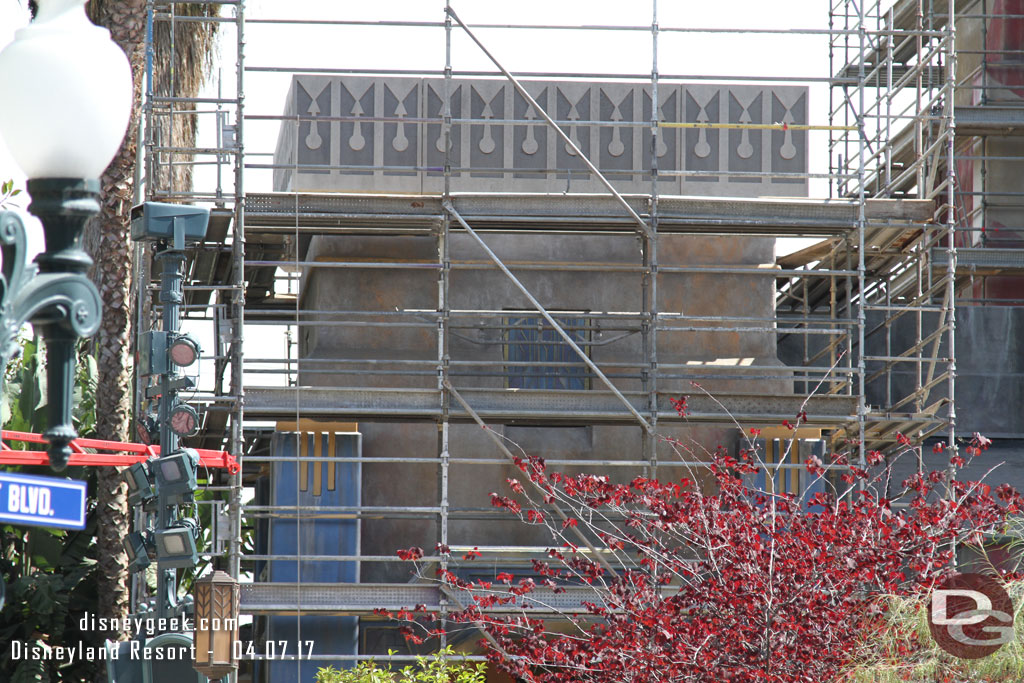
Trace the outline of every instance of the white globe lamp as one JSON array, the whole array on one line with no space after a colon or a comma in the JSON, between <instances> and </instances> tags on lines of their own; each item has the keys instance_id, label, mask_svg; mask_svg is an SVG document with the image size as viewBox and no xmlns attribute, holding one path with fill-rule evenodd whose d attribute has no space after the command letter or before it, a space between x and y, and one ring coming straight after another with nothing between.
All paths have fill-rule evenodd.
<instances>
[{"instance_id":1,"label":"white globe lamp","mask_svg":"<svg viewBox=\"0 0 1024 683\"><path fill-rule=\"evenodd\" d=\"M28 321L47 339L48 428L45 432L51 468L63 470L71 454L70 442L77 437L71 417L77 339L92 335L99 327L102 309L98 291L85 274L92 262L81 246L81 235L87 220L98 212L99 178L120 147L131 114L133 87L131 71L125 53L111 41L108 30L93 25L85 15L84 0L38 0L38 15L30 25L17 31L14 40L0 52L0 135L28 179L27 189L33 200L28 209L42 221L46 249L29 264L24 226L18 214L0 211L0 247L3 259L0 293L0 363L4 365L19 349L17 338L21 326Z\"/></svg>"}]
</instances>

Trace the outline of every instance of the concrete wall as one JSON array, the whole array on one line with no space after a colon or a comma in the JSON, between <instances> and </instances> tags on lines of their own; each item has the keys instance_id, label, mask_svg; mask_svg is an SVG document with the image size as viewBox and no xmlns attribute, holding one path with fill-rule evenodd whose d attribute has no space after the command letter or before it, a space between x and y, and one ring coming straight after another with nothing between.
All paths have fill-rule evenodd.
<instances>
[{"instance_id":1,"label":"concrete wall","mask_svg":"<svg viewBox=\"0 0 1024 683\"><path fill-rule=\"evenodd\" d=\"M320 311L351 310L387 313L414 311L398 319L421 327L408 329L349 326L306 327L302 332L303 358L437 359L437 332L429 313L438 310L437 269L414 267L437 260L435 239L427 237L314 237L305 259L324 262L324 269L311 269L303 280L303 307ZM628 235L487 234L484 240L506 263L550 264L551 271L518 270L519 281L551 311L581 311L581 315L609 313L633 318L618 322L597 317L591 339L593 360L609 372L637 374L639 369L615 365L643 361L638 313L642 310L640 274L557 270L559 264L585 267L588 263L640 266L637 238ZM507 277L495 268L453 271L449 297L455 327L450 350L453 359L502 365L504 344L500 316L484 312L533 311L532 306ZM761 275L661 273L658 285L658 310L663 313L708 316L753 316L767 318L773 316L773 279L769 268ZM750 324L687 322L688 327L707 327L709 331L664 332L659 335L658 350L660 363L740 358L768 361L774 358L774 333L735 332L728 329ZM765 265L773 263L774 239L682 236L662 236L659 248L661 265ZM452 261L489 263L485 252L465 234L452 234L451 253ZM332 262L409 262L406 268L329 268ZM345 378L354 386L394 386L394 378L378 375ZM470 386L504 387L504 377L473 377ZM436 379L403 376L402 386L433 387ZM393 315L359 316L360 321L379 323L397 321ZM639 380L626 380L619 388L640 390ZM323 382L313 373L301 376L303 382Z\"/></svg>"},{"instance_id":2,"label":"concrete wall","mask_svg":"<svg viewBox=\"0 0 1024 683\"><path fill-rule=\"evenodd\" d=\"M437 360L437 328L429 317L424 328L411 329L359 326L303 328L301 358L321 361L300 373L301 385L429 388L437 385L431 363L419 377L385 361L397 359ZM505 387L501 319L481 312L531 308L504 275L492 269L453 272L450 293L455 333L450 345L456 387ZM435 425L361 421L366 457L408 457L412 464L364 464L363 501L366 506L436 506L439 500L438 431ZM303 307L315 310L434 311L438 308L436 269L313 269L305 275ZM505 478L522 474L505 465L453 463L448 481L451 510L477 517L450 523L450 545L514 545L547 543L551 540L515 520L481 522L483 516L493 515L489 495L493 491L507 492ZM659 279L659 310L693 315L770 317L773 309L772 278L759 276L663 273ZM512 447L551 460L635 461L643 458L639 428L592 425L553 427L494 425ZM518 273L529 290L550 310L637 313L641 307L639 274L523 270ZM638 264L638 245L634 236L522 235L485 234L489 246L508 262ZM729 331L743 323L725 323L724 328L659 334L659 363L744 359L753 364L776 364L774 334ZM434 239L414 237L317 237L305 259L329 263L363 261L432 261L436 256ZM759 265L773 261L773 240L667 236L660 244L662 264ZM429 549L437 540L436 521L424 514L418 519L364 519L363 553L387 555L414 544ZM620 322L602 321L590 340L610 344L592 347L591 357L609 375L637 375L643 356L640 332L625 333ZM457 459L501 459L501 453L476 425L452 425L450 455ZM659 431L692 444L693 452L681 455L688 460L706 459L709 448L733 444L736 430L663 428ZM750 380L735 372L732 380L712 379L701 382L711 390L792 392L791 381ZM408 566L365 563L362 580L408 580ZM453 235L451 251L453 261L482 261L485 254L464 235ZM329 374L332 369L359 367L328 362L337 359L375 359L369 375ZM626 481L639 473L638 468L601 465L589 469ZM661 381L660 388L681 394L695 391L686 380ZM657 446L663 462L679 462L680 457L668 443ZM640 379L615 377L620 390L641 390ZM694 476L681 467L665 467L661 477ZM350 317L363 322L395 321L393 316ZM492 375L469 375L459 361L479 362L472 370ZM704 368L721 376L729 367ZM581 470L579 466L555 465L559 469ZM415 313L399 320L416 320Z\"/></svg>"},{"instance_id":3,"label":"concrete wall","mask_svg":"<svg viewBox=\"0 0 1024 683\"><path fill-rule=\"evenodd\" d=\"M301 306L319 323L301 328L299 384L306 386L436 388L438 281L436 238L411 236L315 236L300 258L320 264L303 273ZM307 165L275 175L276 189L391 192L439 191L441 178L433 170L401 171L397 167L439 166L438 124L400 122L403 116L437 117L440 82L427 80L296 77L285 112L302 118L283 126L275 163ZM595 265L641 266L641 243L634 234L584 235L539 231L484 234L484 239L548 310L588 320L591 357L622 391L640 391L644 358L639 313L643 309L641 273L599 271ZM659 241L658 311L674 314L770 318L774 312L774 238L664 235ZM478 170L453 174L452 190L511 192L601 191L593 181L559 171L581 167L547 129L498 123L456 125L453 152L455 162ZM650 99L643 87L624 84L532 83L528 86L561 120L608 120L608 125L573 125L573 136L622 191L648 192L649 132L643 127L614 126L614 121L646 121ZM775 333L768 323L683 321L691 329L657 334L658 363L682 365L662 372L700 376L708 390L792 394L792 383L776 358ZM505 317L530 317L531 305L502 273L491 267L455 268L450 279L452 381L457 388L507 388ZM507 492L506 478L522 474L510 466L489 462L503 457L484 431L474 425L451 425L448 499L453 517L448 529L450 546L548 544L544 533L498 514L489 504L491 491ZM438 425L378 420L360 420L364 457L406 458L409 463L363 463L362 505L436 508L441 499ZM806 134L800 132L666 129L661 169L723 171L806 170ZM601 461L588 469L627 481L643 470L613 464L644 459L639 426L494 424L511 448L559 462L554 469L580 471L583 463ZM806 121L806 88L668 86L659 94L667 121L732 122ZM393 556L395 549L417 545L429 550L438 540L436 514L379 514L362 518L362 553ZM662 435L680 438L684 447L658 442L659 477L704 476L681 462L703 461L717 445L732 446L735 428L659 428ZM722 176L666 176L661 192L735 196L806 195L806 182ZM509 85L494 81L457 81L453 116L532 118ZM469 236L456 229L450 239L450 257L456 264L488 264L487 256ZM410 568L396 564L362 563L361 581L407 581ZM764 275L672 273L664 267L697 265L762 267ZM753 379L743 365L779 365L778 379ZM684 378L659 381L659 390L683 394L695 391ZM338 267L340 263L404 264L400 267ZM363 116L387 116L389 121L359 121ZM546 271L516 266L524 263L547 265ZM490 173L501 165L520 170ZM393 361L423 360L418 367Z\"/></svg>"}]
</instances>

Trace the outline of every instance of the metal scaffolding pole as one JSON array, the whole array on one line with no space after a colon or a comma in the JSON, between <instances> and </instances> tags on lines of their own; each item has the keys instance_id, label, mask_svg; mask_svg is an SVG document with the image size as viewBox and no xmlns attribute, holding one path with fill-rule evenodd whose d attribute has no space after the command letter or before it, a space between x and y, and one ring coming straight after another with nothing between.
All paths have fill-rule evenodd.
<instances>
[{"instance_id":1,"label":"metal scaffolding pole","mask_svg":"<svg viewBox=\"0 0 1024 683\"><path fill-rule=\"evenodd\" d=\"M657 478L658 457L656 433L658 416L658 373L657 338L660 322L658 316L658 219L659 179L660 105L658 83L658 36L659 30L657 0L652 0L652 22L651 26L652 48L651 92L651 168L650 229L643 234L643 262L642 311L645 316L643 338L645 359L644 384L648 392L648 419L652 429L642 431L642 449L649 463L650 477Z\"/></svg>"},{"instance_id":2,"label":"metal scaffolding pole","mask_svg":"<svg viewBox=\"0 0 1024 683\"><path fill-rule=\"evenodd\" d=\"M233 265L233 276L229 307L232 324L229 348L232 355L230 389L233 402L233 411L230 417L230 434L229 449L241 465L243 469L231 477L231 490L229 504L229 518L232 531L228 551L228 573L235 578L240 578L242 550L242 530L243 524L242 497L245 446L244 423L244 351L243 347L245 298L245 202L244 163L245 35L245 0L239 0L235 6L236 54L236 90L234 177L234 206L231 257Z\"/></svg>"},{"instance_id":3,"label":"metal scaffolding pole","mask_svg":"<svg viewBox=\"0 0 1024 683\"><path fill-rule=\"evenodd\" d=\"M956 235L956 178L955 145L956 118L955 113L956 71L956 29L955 0L947 0L946 43L946 70L945 97L943 109L943 120L945 133L946 199L944 230L946 245L946 291L944 311L947 317L948 373L947 383L948 407L948 443L953 455L957 455L955 394L956 384L956 294L955 289L957 258Z\"/></svg>"},{"instance_id":4,"label":"metal scaffolding pole","mask_svg":"<svg viewBox=\"0 0 1024 683\"><path fill-rule=\"evenodd\" d=\"M519 81L509 72L502 65L490 52L471 30L448 5L445 12L455 20L471 39L509 81L537 114L541 116L571 150L571 154L580 159L590 171L613 196L619 204L635 222L642 235L649 235L651 228L636 212L589 158L583 153L572 139L536 101ZM657 102L652 102L652 109L657 111Z\"/></svg>"},{"instance_id":5,"label":"metal scaffolding pole","mask_svg":"<svg viewBox=\"0 0 1024 683\"><path fill-rule=\"evenodd\" d=\"M866 391L866 363L865 356L867 351L865 342L866 314L865 306L866 274L865 248L866 212L866 167L867 141L863 132L864 126L864 118L858 118L857 125L862 133L858 136L857 189L858 200L857 241L857 289L860 299L857 309L857 333L858 437L858 465L863 468L867 465L865 430L867 414ZM858 85L856 90L858 99L858 111L862 117L865 110L866 87L865 63L864 56L867 46L866 19L864 11L865 4L863 0L857 5L858 15ZM851 293L850 302L853 298Z\"/></svg>"},{"instance_id":6,"label":"metal scaffolding pole","mask_svg":"<svg viewBox=\"0 0 1024 683\"><path fill-rule=\"evenodd\" d=\"M438 232L438 258L442 266L438 274L438 387L442 401L441 420L438 426L439 474L438 488L440 497L440 506L438 540L442 547L449 547L449 514L450 506L449 493L451 460L450 447L450 413L451 395L449 391L451 366L450 350L451 324L450 283L452 269L451 248L451 218L445 213ZM452 120L451 102L452 92L452 25L450 12L450 4L446 2L445 15L445 70L442 111L442 135L444 142L444 202L451 202L452 142L451 138ZM447 645L447 619L449 604L447 593L442 593L440 598L441 608L440 619L442 632L441 648ZM439 565L442 571L448 571L448 554L443 552Z\"/></svg>"},{"instance_id":7,"label":"metal scaffolding pole","mask_svg":"<svg viewBox=\"0 0 1024 683\"><path fill-rule=\"evenodd\" d=\"M445 201L445 208L486 253L503 273L527 299L530 303L545 319L562 339L587 366L623 404L643 428L646 432L654 434L653 427L640 413L602 371L578 345L559 322L555 320L545 308L508 269L500 259L487 245L479 235L464 219L456 210L450 201Z\"/></svg>"}]
</instances>

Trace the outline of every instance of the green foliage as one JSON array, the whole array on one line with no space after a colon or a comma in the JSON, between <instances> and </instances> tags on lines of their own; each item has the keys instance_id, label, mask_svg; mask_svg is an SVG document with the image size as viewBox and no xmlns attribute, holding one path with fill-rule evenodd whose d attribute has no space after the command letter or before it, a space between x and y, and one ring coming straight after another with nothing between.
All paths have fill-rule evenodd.
<instances>
[{"instance_id":1,"label":"green foliage","mask_svg":"<svg viewBox=\"0 0 1024 683\"><path fill-rule=\"evenodd\" d=\"M73 393L73 406L72 417L76 428L80 436L89 436L94 434L97 421L96 398L99 372L95 356L89 352L89 343L83 339L78 348L76 370L76 378Z\"/></svg>"},{"instance_id":2,"label":"green foliage","mask_svg":"<svg viewBox=\"0 0 1024 683\"><path fill-rule=\"evenodd\" d=\"M21 189L14 188L13 180L10 179L0 184L0 208L3 208L11 204L10 200L21 193Z\"/></svg>"},{"instance_id":3,"label":"green foliage","mask_svg":"<svg viewBox=\"0 0 1024 683\"><path fill-rule=\"evenodd\" d=\"M27 432L35 432L45 424L46 378L44 355L40 346L38 338L23 340L21 356L9 364L5 371L2 393L2 422L5 429Z\"/></svg>"},{"instance_id":4,"label":"green foliage","mask_svg":"<svg viewBox=\"0 0 1024 683\"><path fill-rule=\"evenodd\" d=\"M417 656L415 665L408 665L399 670L393 670L389 664L386 668L381 668L372 660L359 662L353 669L338 670L331 666L318 670L315 683L483 683L486 679L484 662L470 662L464 659L454 662L456 655L450 645L435 654L428 656Z\"/></svg>"},{"instance_id":5,"label":"green foliage","mask_svg":"<svg viewBox=\"0 0 1024 683\"><path fill-rule=\"evenodd\" d=\"M78 680L92 675L95 663L77 661L58 674L58 666L68 662L50 661L36 661L27 658L13 659L12 641L20 641L27 646L74 646L81 640L86 647L101 647L93 634L79 632L77 626L78 618L84 611L95 612L95 588L89 578L97 561L89 556L95 531L94 517L90 515L86 528L80 532L40 528L29 529L7 525L0 529L4 556L0 559L0 569L8 581L7 602L0 614L0 669L10 673L12 681Z\"/></svg>"},{"instance_id":6,"label":"green foliage","mask_svg":"<svg viewBox=\"0 0 1024 683\"><path fill-rule=\"evenodd\" d=\"M76 646L80 640L85 647L100 648L102 644L94 633L79 632L78 623L83 612L98 613L93 570L95 566L95 511L90 511L85 529L80 531L6 525L0 527L0 572L7 584L6 603L0 613L0 673L0 679L20 683L57 680L91 680L101 663L80 661L38 660L24 657L15 661L11 643L18 640L28 647ZM46 390L45 355L38 339L22 340L22 354L4 370L1 403L4 430L39 432L45 427ZM74 399L76 425L82 435L90 434L95 424L96 365L83 354L84 346L80 349ZM73 479L90 479L93 475L90 468L72 467L65 473ZM47 468L4 468L53 476ZM14 443L12 447L38 449L41 445Z\"/></svg>"},{"instance_id":7,"label":"green foliage","mask_svg":"<svg viewBox=\"0 0 1024 683\"><path fill-rule=\"evenodd\" d=\"M23 339L21 355L9 364L4 373L2 392L0 392L0 418L5 430L40 433L46 427L46 394L47 388L45 350L39 337ZM87 436L94 431L96 421L96 388L98 372L95 360L87 351L87 346L84 342L79 346L75 385L73 392L73 420L80 435ZM15 444L14 448L25 449L25 445Z\"/></svg>"},{"instance_id":8,"label":"green foliage","mask_svg":"<svg viewBox=\"0 0 1024 683\"><path fill-rule=\"evenodd\" d=\"M219 491L209 491L201 486L195 493L195 514L198 519L201 537L197 540L197 547L212 549L214 537L213 531L217 521L214 511L218 509L216 502L224 500L224 494ZM214 562L214 557L201 557L196 567L181 570L178 591L180 595L191 594L196 580L206 573L208 568ZM255 554L255 525L243 525L241 529L241 550L243 554ZM151 565L153 584L155 588L155 565ZM212 480L215 475L213 470L207 473ZM202 470L200 470L200 480L202 480Z\"/></svg>"}]
</instances>

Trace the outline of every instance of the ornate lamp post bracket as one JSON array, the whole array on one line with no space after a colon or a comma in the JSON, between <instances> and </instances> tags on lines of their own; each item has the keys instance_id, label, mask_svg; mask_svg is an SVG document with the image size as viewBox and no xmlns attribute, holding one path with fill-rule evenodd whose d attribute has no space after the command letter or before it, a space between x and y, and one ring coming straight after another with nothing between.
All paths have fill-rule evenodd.
<instances>
[{"instance_id":1,"label":"ornate lamp post bracket","mask_svg":"<svg viewBox=\"0 0 1024 683\"><path fill-rule=\"evenodd\" d=\"M47 352L47 402L48 428L44 435L50 445L48 450L51 466L57 471L64 470L71 455L70 442L78 436L71 421L77 338L92 336L99 328L102 308L98 290L85 274L92 261L80 248L79 241L84 222L97 211L98 181L41 179L28 181L34 200L29 209L43 221L47 249L32 262L28 261L26 228L19 215L13 212L0 212L0 250L3 259L0 277L0 361L5 366L19 352L18 335L23 323L30 322L45 336Z\"/></svg>"}]
</instances>

